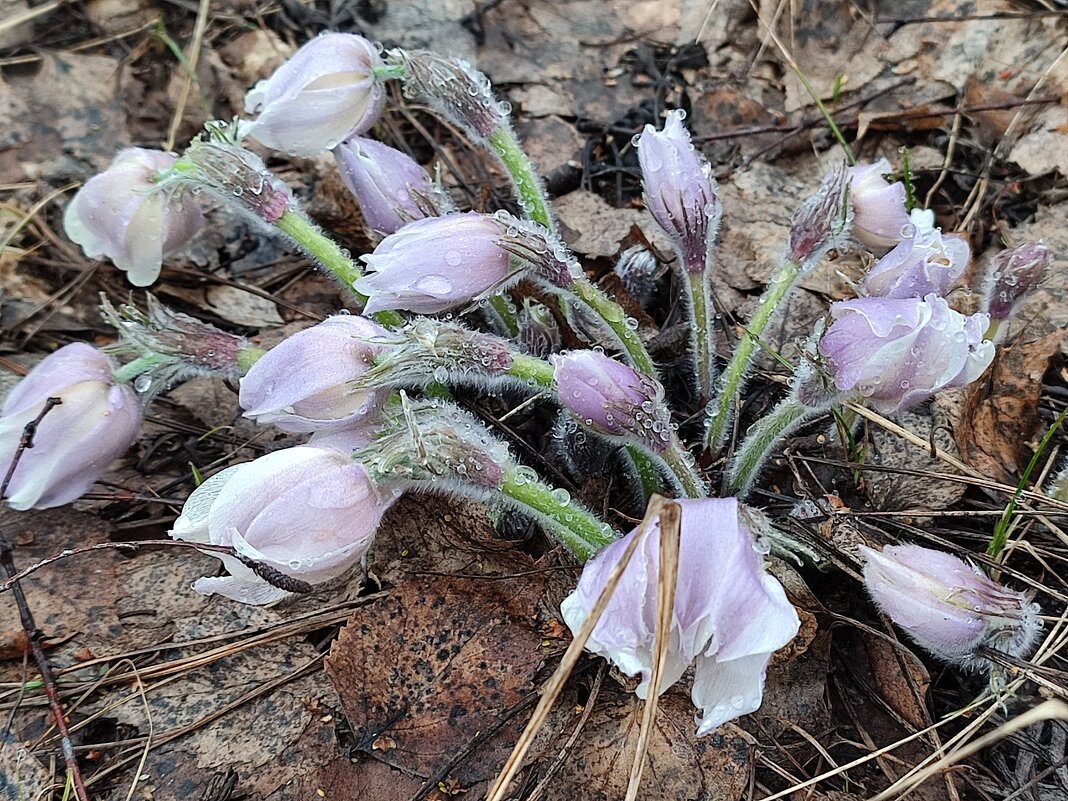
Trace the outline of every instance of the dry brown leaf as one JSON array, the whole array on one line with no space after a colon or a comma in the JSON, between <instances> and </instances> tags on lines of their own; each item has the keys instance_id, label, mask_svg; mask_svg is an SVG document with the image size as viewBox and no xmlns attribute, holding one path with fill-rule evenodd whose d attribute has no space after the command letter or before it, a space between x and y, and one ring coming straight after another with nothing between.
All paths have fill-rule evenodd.
<instances>
[{"instance_id":1,"label":"dry brown leaf","mask_svg":"<svg viewBox=\"0 0 1068 801\"><path fill-rule=\"evenodd\" d=\"M1059 348L1066 332L1057 331L1033 342L1016 344L1000 349L987 373L965 389L960 418L954 428L954 436L964 461L990 478L1014 485L1030 459L1032 452L1028 444L1036 434L1039 423L1038 406L1042 379L1051 357Z\"/></svg>"},{"instance_id":2,"label":"dry brown leaf","mask_svg":"<svg viewBox=\"0 0 1068 801\"><path fill-rule=\"evenodd\" d=\"M930 725L931 721L926 707L925 696L930 684L930 677L921 665L883 639L874 635L864 634L862 640L871 673L872 685L876 693L892 709L913 727L919 730Z\"/></svg>"},{"instance_id":3,"label":"dry brown leaf","mask_svg":"<svg viewBox=\"0 0 1068 801\"><path fill-rule=\"evenodd\" d=\"M535 613L545 585L541 576L526 576L512 580L484 581L447 577L407 581L389 595L354 613L326 659L326 673L340 698L342 709L352 729L356 748L404 771L427 777L446 765L477 736L497 727L504 713L524 699L533 690L533 680L544 659ZM515 731L506 730L491 738L448 774L466 787L490 779L510 751ZM385 736L397 744L384 752L373 748Z\"/></svg>"}]
</instances>

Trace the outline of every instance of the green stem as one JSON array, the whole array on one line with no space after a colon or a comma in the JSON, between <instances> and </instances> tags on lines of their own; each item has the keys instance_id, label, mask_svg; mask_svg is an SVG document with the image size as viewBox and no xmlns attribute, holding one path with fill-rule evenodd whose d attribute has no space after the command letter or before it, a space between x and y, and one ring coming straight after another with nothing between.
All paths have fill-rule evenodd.
<instances>
[{"instance_id":1,"label":"green stem","mask_svg":"<svg viewBox=\"0 0 1068 801\"><path fill-rule=\"evenodd\" d=\"M519 331L517 318L514 310L506 296L502 294L492 295L489 301L490 305L495 313L499 316L501 322L508 333L509 337L513 338L517 336Z\"/></svg>"},{"instance_id":2,"label":"green stem","mask_svg":"<svg viewBox=\"0 0 1068 801\"><path fill-rule=\"evenodd\" d=\"M706 403L713 397L715 373L714 356L712 341L714 331L713 326L711 301L708 272L703 270L699 272L688 272L689 303L692 319L694 346L694 355L698 387L702 401Z\"/></svg>"},{"instance_id":3,"label":"green stem","mask_svg":"<svg viewBox=\"0 0 1068 801\"><path fill-rule=\"evenodd\" d=\"M487 143L491 151L499 160L509 174L525 216L542 225L553 234L556 229L549 205L532 163L522 148L511 126L506 122L487 137Z\"/></svg>"},{"instance_id":4,"label":"green stem","mask_svg":"<svg viewBox=\"0 0 1068 801\"><path fill-rule=\"evenodd\" d=\"M577 278L570 287L571 292L602 320L607 328L612 332L626 355L629 362L639 371L655 378L656 369L651 357L635 330L628 325L628 317L622 308L586 278Z\"/></svg>"},{"instance_id":5,"label":"green stem","mask_svg":"<svg viewBox=\"0 0 1068 801\"><path fill-rule=\"evenodd\" d=\"M580 560L584 562L605 546L617 539L619 535L606 524L579 504L573 501L565 490L553 488L543 482L531 471L513 466L507 469L503 477L501 492L508 498L540 521L551 535Z\"/></svg>"},{"instance_id":6,"label":"green stem","mask_svg":"<svg viewBox=\"0 0 1068 801\"><path fill-rule=\"evenodd\" d=\"M824 409L805 406L792 394L785 398L768 414L751 427L746 437L742 442L730 466L728 480L728 493L741 499L745 497L776 444L805 421Z\"/></svg>"},{"instance_id":7,"label":"green stem","mask_svg":"<svg viewBox=\"0 0 1068 801\"><path fill-rule=\"evenodd\" d=\"M700 498L707 497L708 489L704 481L697 472L694 463L678 438L673 436L671 444L664 452L657 455L664 463L670 472L677 480L686 498Z\"/></svg>"},{"instance_id":8,"label":"green stem","mask_svg":"<svg viewBox=\"0 0 1068 801\"><path fill-rule=\"evenodd\" d=\"M356 280L362 276L362 270L349 254L300 212L288 210L273 224L296 243L300 249L323 268L331 273L365 305L368 297L355 290L354 285ZM381 311L372 316L386 327L396 327L404 324L404 318L396 311Z\"/></svg>"},{"instance_id":9,"label":"green stem","mask_svg":"<svg viewBox=\"0 0 1068 801\"><path fill-rule=\"evenodd\" d=\"M550 389L554 389L554 367L550 362L525 354L511 353L512 363L507 371L508 375L525 380L533 384Z\"/></svg>"},{"instance_id":10,"label":"green stem","mask_svg":"<svg viewBox=\"0 0 1068 801\"><path fill-rule=\"evenodd\" d=\"M785 297L793 287L801 267L793 261L785 260L772 277L771 282L760 297L758 308L738 343L730 361L719 382L719 394L710 406L709 422L705 438L706 447L714 450L720 448L726 440L732 418L732 409L736 396L740 393L745 376L752 360L758 339Z\"/></svg>"},{"instance_id":11,"label":"green stem","mask_svg":"<svg viewBox=\"0 0 1068 801\"><path fill-rule=\"evenodd\" d=\"M643 495L642 503L644 507L654 495L660 493L663 489L662 471L656 460L651 457L647 452L635 445L628 445L624 448L634 468L639 487Z\"/></svg>"},{"instance_id":12,"label":"green stem","mask_svg":"<svg viewBox=\"0 0 1068 801\"><path fill-rule=\"evenodd\" d=\"M248 346L238 350L236 357L236 366L240 375L246 374L256 362L266 354L266 350L252 346Z\"/></svg>"},{"instance_id":13,"label":"green stem","mask_svg":"<svg viewBox=\"0 0 1068 801\"><path fill-rule=\"evenodd\" d=\"M177 361L176 358L154 353L139 357L128 363L121 366L113 372L113 379L118 383L128 383L132 381L138 376L153 369L160 364Z\"/></svg>"}]
</instances>

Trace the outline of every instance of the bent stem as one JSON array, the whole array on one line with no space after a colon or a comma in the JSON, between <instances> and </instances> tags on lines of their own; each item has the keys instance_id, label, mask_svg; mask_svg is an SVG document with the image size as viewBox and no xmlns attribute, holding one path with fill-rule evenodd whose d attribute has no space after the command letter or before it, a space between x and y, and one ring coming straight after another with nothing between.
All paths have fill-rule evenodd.
<instances>
[{"instance_id":1,"label":"bent stem","mask_svg":"<svg viewBox=\"0 0 1068 801\"><path fill-rule=\"evenodd\" d=\"M568 289L599 318L610 331L634 368L656 379L656 369L651 357L635 330L628 325L628 316L622 308L585 277L575 280Z\"/></svg>"},{"instance_id":2,"label":"bent stem","mask_svg":"<svg viewBox=\"0 0 1068 801\"><path fill-rule=\"evenodd\" d=\"M798 400L794 392L785 398L768 414L751 427L731 463L728 476L728 493L741 499L745 498L775 446L807 420L829 409L831 404L817 407L809 406Z\"/></svg>"},{"instance_id":3,"label":"bent stem","mask_svg":"<svg viewBox=\"0 0 1068 801\"><path fill-rule=\"evenodd\" d=\"M537 519L551 535L581 561L585 562L599 550L619 538L619 534L581 505L571 500L566 491L553 488L536 477L531 471L513 466L507 469L503 477L501 492L516 505Z\"/></svg>"},{"instance_id":4,"label":"bent stem","mask_svg":"<svg viewBox=\"0 0 1068 801\"><path fill-rule=\"evenodd\" d=\"M732 412L734 401L743 387L744 378L752 360L759 338L783 300L792 288L800 272L800 265L788 258L776 271L770 283L758 301L758 308L745 330L720 380L718 396L709 404L709 421L705 436L705 445L711 450L717 450L723 445L727 437L729 426L733 419Z\"/></svg>"}]
</instances>

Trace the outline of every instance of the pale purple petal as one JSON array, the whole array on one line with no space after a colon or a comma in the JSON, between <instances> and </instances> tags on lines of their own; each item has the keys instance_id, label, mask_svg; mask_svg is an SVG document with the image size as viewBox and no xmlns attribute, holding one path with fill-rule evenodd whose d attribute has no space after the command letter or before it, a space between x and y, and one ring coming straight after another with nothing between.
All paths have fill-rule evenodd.
<instances>
[{"instance_id":1,"label":"pale purple petal","mask_svg":"<svg viewBox=\"0 0 1068 801\"><path fill-rule=\"evenodd\" d=\"M890 171L889 162L884 158L875 163L851 167L847 173L850 180L850 197L853 210L853 236L862 243L873 248L888 248L900 241L909 222L909 215L905 208L906 194L904 185L900 182L890 184L881 176Z\"/></svg>"},{"instance_id":2,"label":"pale purple petal","mask_svg":"<svg viewBox=\"0 0 1068 801\"><path fill-rule=\"evenodd\" d=\"M929 294L946 295L963 276L970 258L970 249L965 241L957 237L945 236L937 229L923 230L910 224L907 229L910 233L875 264L864 279L863 288L869 295L891 298L920 298Z\"/></svg>"},{"instance_id":3,"label":"pale purple petal","mask_svg":"<svg viewBox=\"0 0 1068 801\"><path fill-rule=\"evenodd\" d=\"M374 140L355 137L344 142L333 150L342 181L358 202L365 221L370 228L384 234L393 234L408 222L428 216L416 201L418 195L427 196L431 194L430 178L424 169L404 153Z\"/></svg>"}]
</instances>

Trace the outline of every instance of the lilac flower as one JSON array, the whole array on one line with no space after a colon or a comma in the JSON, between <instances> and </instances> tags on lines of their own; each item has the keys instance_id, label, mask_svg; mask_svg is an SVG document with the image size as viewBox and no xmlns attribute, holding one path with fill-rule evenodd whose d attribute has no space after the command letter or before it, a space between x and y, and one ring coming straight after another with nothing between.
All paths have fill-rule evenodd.
<instances>
[{"instance_id":1,"label":"lilac flower","mask_svg":"<svg viewBox=\"0 0 1068 801\"><path fill-rule=\"evenodd\" d=\"M141 409L137 396L128 386L116 383L112 378L113 362L101 352L84 343L75 343L63 347L44 359L9 393L0 412L0 472L6 473L18 446L25 425L37 417L49 397L59 397L62 403L51 410L37 429L32 448L25 450L9 486L8 504L14 509L47 508L69 503L84 494L114 460L120 456L136 441L142 420Z\"/></svg>"},{"instance_id":2,"label":"lilac flower","mask_svg":"<svg viewBox=\"0 0 1068 801\"><path fill-rule=\"evenodd\" d=\"M226 469L208 479L189 496L170 534L174 539L233 547L238 553L284 575L315 586L345 575L368 551L381 518L390 503L381 497L362 465L337 450L306 445L270 453L255 460ZM291 593L266 581L238 559L212 552L228 570L228 576L199 578L192 588L206 595L218 594L239 602L257 605L276 603Z\"/></svg>"},{"instance_id":3,"label":"lilac flower","mask_svg":"<svg viewBox=\"0 0 1068 801\"><path fill-rule=\"evenodd\" d=\"M864 558L864 582L876 605L925 650L945 661L973 669L990 664L976 655L980 646L988 646L1017 657L1025 657L1031 650L1042 624L1031 594L1014 591L990 579L975 567L950 554L914 545L885 546L881 552L862 546L861 551Z\"/></svg>"},{"instance_id":4,"label":"lilac flower","mask_svg":"<svg viewBox=\"0 0 1068 801\"><path fill-rule=\"evenodd\" d=\"M437 216L440 212L435 208L434 199L436 192L426 171L412 159L400 151L373 140L353 136L333 150L342 181L358 202L365 221L370 228L383 234L393 234L408 222L430 216Z\"/></svg>"},{"instance_id":5,"label":"lilac flower","mask_svg":"<svg viewBox=\"0 0 1068 801\"><path fill-rule=\"evenodd\" d=\"M966 270L970 256L970 249L963 239L952 236L943 236L940 229L918 225L914 222L904 227L905 235L892 250L876 262L864 279L863 286L868 295L889 298L919 298L932 293L943 296L951 290Z\"/></svg>"},{"instance_id":6,"label":"lilac flower","mask_svg":"<svg viewBox=\"0 0 1068 801\"><path fill-rule=\"evenodd\" d=\"M347 383L370 368L379 349L369 341L389 333L376 323L361 316L338 315L289 337L256 362L241 381L239 401L247 416L261 423L270 423L288 432L333 431L361 424L378 406L381 394L371 390L352 390Z\"/></svg>"},{"instance_id":7,"label":"lilac flower","mask_svg":"<svg viewBox=\"0 0 1068 801\"><path fill-rule=\"evenodd\" d=\"M324 150L330 150L349 137L367 131L380 116L385 100L384 90L372 72L383 64L374 45L362 36L345 33L326 33L308 42L267 79L259 82L246 96L246 112L260 114L249 129L249 134L268 147L298 156L313 156Z\"/></svg>"},{"instance_id":8,"label":"lilac flower","mask_svg":"<svg viewBox=\"0 0 1068 801\"><path fill-rule=\"evenodd\" d=\"M820 342L820 351L830 363L836 386L844 392L857 392L882 414L892 414L921 402L943 388L964 386L979 377L992 362L995 346L982 338L989 319L983 313L967 317L951 309L943 298L930 294L923 299L865 298L831 304L831 315L834 321Z\"/></svg>"},{"instance_id":9,"label":"lilac flower","mask_svg":"<svg viewBox=\"0 0 1068 801\"><path fill-rule=\"evenodd\" d=\"M157 185L156 175L172 167L177 158L174 154L138 148L129 148L120 152L106 170L90 179L77 193L64 211L64 228L67 236L82 248L88 258L110 258L119 269L126 271L128 279L134 286L147 286L158 278L164 258L187 243L204 226L204 218L187 192L167 191Z\"/></svg>"},{"instance_id":10,"label":"lilac flower","mask_svg":"<svg viewBox=\"0 0 1068 801\"><path fill-rule=\"evenodd\" d=\"M407 225L384 239L372 254L361 257L373 273L355 281L355 289L369 297L364 313L369 314L382 310L400 309L421 313L436 313L471 301L476 298L499 291L519 278L521 268L513 265L509 253L501 248L501 239L505 232L500 221L491 216L468 212L418 220Z\"/></svg>"},{"instance_id":11,"label":"lilac flower","mask_svg":"<svg viewBox=\"0 0 1068 801\"><path fill-rule=\"evenodd\" d=\"M561 404L588 427L605 436L639 442L658 452L664 451L671 443L673 431L662 385L654 379L597 351L577 350L550 358L555 369L554 378Z\"/></svg>"},{"instance_id":12,"label":"lilac flower","mask_svg":"<svg viewBox=\"0 0 1068 801\"><path fill-rule=\"evenodd\" d=\"M995 256L988 269L982 288L982 308L995 321L999 322L1008 319L1017 302L1035 288L1043 279L1051 257L1048 249L1044 244L1031 242L1004 250Z\"/></svg>"},{"instance_id":13,"label":"lilac flower","mask_svg":"<svg viewBox=\"0 0 1068 801\"><path fill-rule=\"evenodd\" d=\"M660 693L680 679L690 664L696 664L691 699L700 710L697 735L708 734L727 721L756 710L761 704L766 667L773 653L791 641L799 629L799 619L778 581L764 573L761 554L734 498L677 501L682 507L678 573L668 652ZM640 535L641 541L587 643L587 649L606 658L627 675L643 677L636 691L640 698L648 697L654 649L658 599L660 529L658 521L643 534L640 527L600 551L585 567L574 592L561 604L561 616L573 632L579 631L631 539Z\"/></svg>"},{"instance_id":14,"label":"lilac flower","mask_svg":"<svg viewBox=\"0 0 1068 801\"><path fill-rule=\"evenodd\" d=\"M889 162L884 158L875 163L850 167L848 173L850 184L850 198L853 211L853 237L869 248L885 248L894 246L902 237L903 228L909 224L909 215L905 208L906 194L904 185L900 182L888 183L882 176L890 171Z\"/></svg>"},{"instance_id":15,"label":"lilac flower","mask_svg":"<svg viewBox=\"0 0 1068 801\"><path fill-rule=\"evenodd\" d=\"M722 207L709 164L692 145L689 133L683 125L684 111L676 110L668 113L663 131L657 131L647 124L637 143L639 161L642 171L645 202L656 221L679 248L687 272L699 272L705 269L706 254L714 242L722 213Z\"/></svg>"}]
</instances>

